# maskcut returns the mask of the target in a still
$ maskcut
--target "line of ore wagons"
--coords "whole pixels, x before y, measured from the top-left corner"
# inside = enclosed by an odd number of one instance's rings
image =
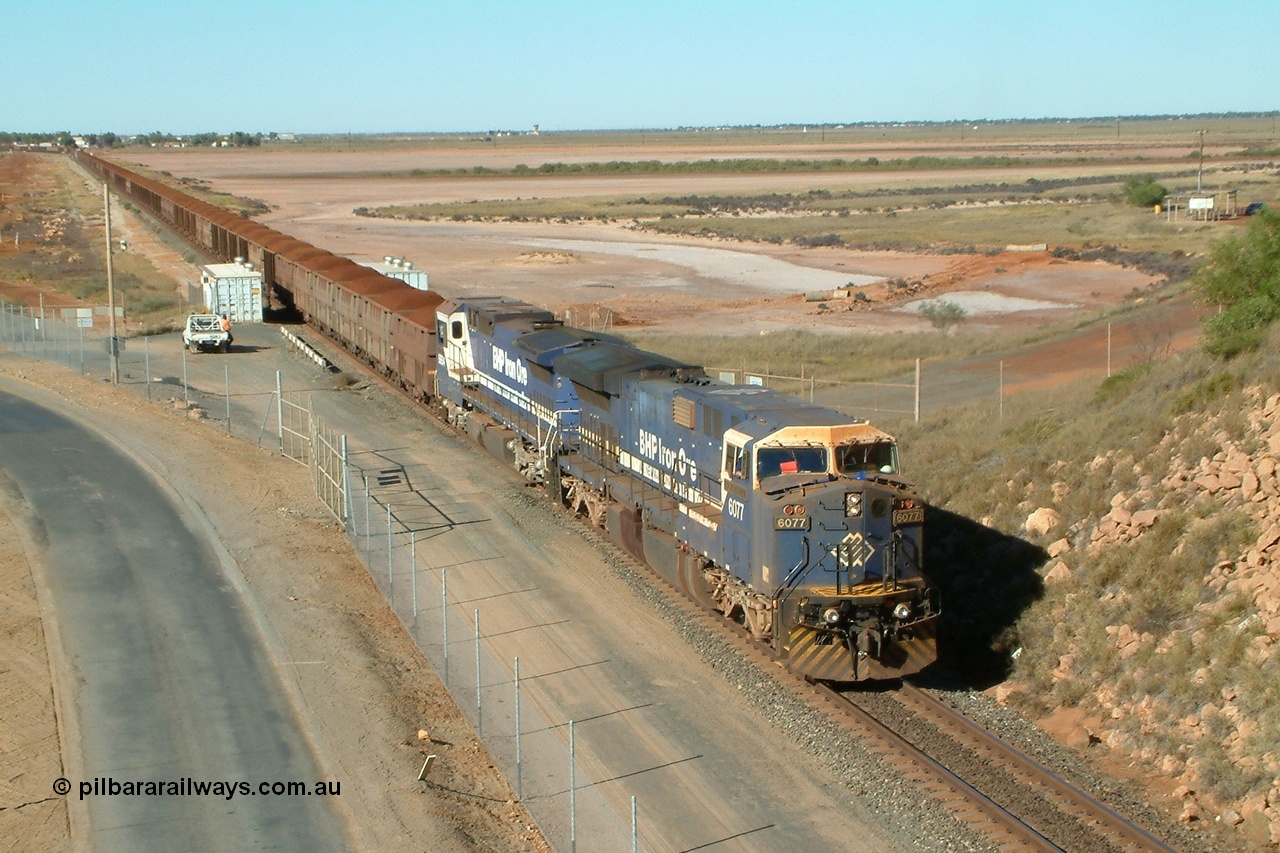
[[[77,161],[109,184],[115,192],[128,198],[190,242],[200,246],[216,261],[227,262],[240,258],[262,271],[267,310],[294,307],[316,328],[344,342],[360,357],[421,400],[434,394],[436,359],[435,337],[436,309],[443,300],[439,294],[414,288],[404,282],[196,198],[84,151],[77,151]]]

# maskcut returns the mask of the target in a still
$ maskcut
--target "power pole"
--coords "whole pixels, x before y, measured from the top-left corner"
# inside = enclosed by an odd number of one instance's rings
[[[1202,186],[1203,161],[1204,151],[1204,139],[1205,129],[1197,131],[1200,137],[1199,150],[1199,163],[1197,179],[1197,192],[1202,192]]]
[[[112,247],[110,215],[109,185],[104,181],[104,197],[107,267],[107,284],[109,316],[109,347],[110,375],[112,384],[118,384],[119,376],[118,343],[116,337],[116,330],[114,302]]]

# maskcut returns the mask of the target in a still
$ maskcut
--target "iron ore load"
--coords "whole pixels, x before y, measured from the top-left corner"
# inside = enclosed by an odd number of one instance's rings
[[[739,621],[793,670],[815,680],[845,682],[902,677],[920,670],[935,660],[939,599],[922,566],[925,504],[899,472],[896,441],[869,423],[765,388],[723,383],[696,367],[639,349],[621,339],[568,326],[543,309],[509,297],[479,297],[450,301],[190,197],[81,151],[78,161],[217,260],[247,257],[262,273],[268,306],[296,309],[304,319],[538,485],[609,534],[612,539],[694,600]]]

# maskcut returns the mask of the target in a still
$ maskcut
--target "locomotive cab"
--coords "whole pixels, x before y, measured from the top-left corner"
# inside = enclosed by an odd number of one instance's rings
[[[725,484],[751,482],[745,497],[744,528],[756,531],[749,546],[757,552],[748,564],[744,554],[727,554],[731,563],[760,565],[760,576],[747,581],[770,600],[773,645],[791,668],[817,680],[840,681],[893,678],[919,671],[936,658],[935,627],[940,610],[936,591],[924,574],[922,564],[923,502],[898,472],[897,446],[891,437],[864,423],[836,426],[788,427],[754,439],[733,429],[726,439]]]

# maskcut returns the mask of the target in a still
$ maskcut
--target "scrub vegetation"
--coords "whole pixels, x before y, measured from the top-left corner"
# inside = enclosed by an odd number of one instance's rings
[[[1008,244],[1046,244],[1072,252],[1112,246],[1122,251],[1154,253],[1173,260],[1207,251],[1220,230],[1216,223],[1189,221],[1169,223],[1146,202],[1148,197],[1195,188],[1196,170],[1180,167],[1160,175],[1162,185],[1147,177],[1115,172],[1102,175],[1004,180],[962,184],[941,182],[861,189],[819,186],[803,191],[767,194],[535,198],[388,206],[376,209],[358,208],[356,214],[415,220],[510,222],[612,222],[655,233],[806,246],[840,246],[859,249],[940,252],[998,251]],[[1273,172],[1230,176],[1246,196],[1274,202],[1280,195],[1280,183]],[[814,172],[804,178],[820,186],[824,175]],[[1142,196],[1140,207],[1132,199]]]
[[[105,246],[102,236],[102,195],[91,191],[62,158],[18,154],[7,157],[6,168],[31,168],[41,176],[29,185],[35,187],[15,203],[12,196],[0,221],[0,278],[16,283],[35,282],[90,305],[107,305]],[[183,311],[173,280],[159,271],[146,256],[121,248],[118,239],[113,248],[113,281],[117,306],[123,306],[130,321],[150,327],[165,328],[172,326]],[[26,167],[19,158],[28,158]]]

